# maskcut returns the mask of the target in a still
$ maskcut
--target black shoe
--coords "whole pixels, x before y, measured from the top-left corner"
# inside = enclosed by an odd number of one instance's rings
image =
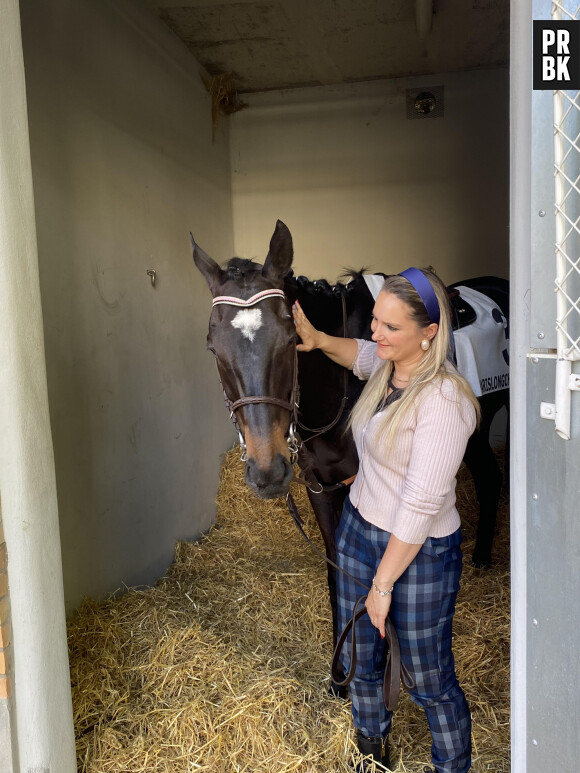
[[[383,739],[379,736],[367,737],[357,731],[356,735],[358,748],[361,753],[365,756],[370,756],[375,762],[380,764],[385,770],[390,769],[390,757],[388,743],[388,736]],[[370,765],[367,760],[363,760],[356,768],[356,773],[365,773],[370,769]]]

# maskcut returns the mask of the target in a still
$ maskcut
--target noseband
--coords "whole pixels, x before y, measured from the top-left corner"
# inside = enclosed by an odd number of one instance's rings
[[[297,350],[294,350],[293,383],[289,402],[276,397],[266,396],[250,396],[242,397],[232,402],[225,391],[218,365],[218,373],[224,394],[225,403],[230,413],[230,417],[239,436],[240,446],[242,450],[241,459],[244,463],[247,459],[247,451],[246,444],[235,414],[238,409],[247,405],[264,403],[278,406],[288,411],[291,415],[290,423],[286,440],[291,459],[291,464],[295,463],[301,442],[296,430],[297,424],[297,415],[299,399]],[[212,307],[219,305],[227,305],[242,308],[247,308],[255,305],[263,300],[273,297],[280,297],[286,299],[285,293],[281,290],[272,288],[258,292],[248,299],[243,299],[232,296],[217,296],[213,299]]]

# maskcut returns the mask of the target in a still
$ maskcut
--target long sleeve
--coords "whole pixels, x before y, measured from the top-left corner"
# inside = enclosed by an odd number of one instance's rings
[[[455,506],[455,478],[465,452],[466,446],[475,424],[475,413],[473,407],[466,400],[458,402],[456,391],[445,387],[446,381],[442,389],[428,396],[417,411],[417,423],[411,439],[412,444],[408,468],[400,503],[392,530],[397,537],[405,542],[418,544],[423,542],[432,530],[434,521],[445,505],[446,510]]]

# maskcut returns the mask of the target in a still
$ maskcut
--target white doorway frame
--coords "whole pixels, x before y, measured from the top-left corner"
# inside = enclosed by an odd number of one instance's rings
[[[531,281],[531,163],[532,3],[512,0],[510,16],[510,307],[510,468],[511,617],[511,745],[512,773],[526,773],[527,767],[527,485],[527,423],[526,419],[528,338],[530,309],[528,301]]]

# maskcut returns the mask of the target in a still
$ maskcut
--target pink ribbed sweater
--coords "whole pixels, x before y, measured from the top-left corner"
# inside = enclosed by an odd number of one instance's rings
[[[415,411],[402,422],[388,452],[377,440],[377,426],[380,421],[380,412],[374,415],[363,430],[354,433],[359,457],[359,470],[350,492],[350,499],[365,520],[395,535],[404,542],[421,545],[428,536],[435,537],[448,536],[460,526],[460,519],[455,504],[456,475],[464,454],[467,442],[475,427],[475,409],[465,396],[458,397],[457,388],[451,380],[444,379],[441,383],[426,386]],[[358,350],[353,369],[354,374],[362,380],[367,380],[376,369],[385,364],[377,355],[375,342],[357,340]]]

